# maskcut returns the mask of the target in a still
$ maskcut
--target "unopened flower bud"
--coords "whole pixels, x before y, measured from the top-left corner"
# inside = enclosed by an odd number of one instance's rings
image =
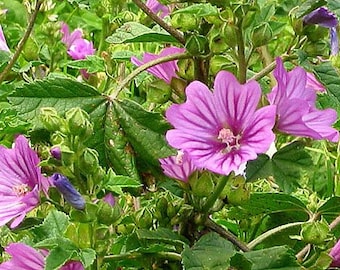
[[[248,201],[250,197],[250,192],[246,184],[245,180],[243,176],[237,176],[227,181],[227,183],[224,191],[226,192],[227,200],[231,205],[241,205]]]
[[[193,55],[203,55],[208,53],[209,51],[208,41],[206,37],[202,35],[192,35],[187,39],[186,43],[185,48],[186,46],[187,51]]]
[[[51,136],[50,141],[51,139],[51,143],[56,145],[61,144],[63,143],[65,139],[65,135],[59,131],[54,132]]]
[[[191,14],[177,13],[178,14],[174,14],[171,18],[171,25],[175,28],[180,30],[184,32],[187,31],[189,31],[197,29],[198,25],[198,20],[195,15]]]
[[[318,245],[318,244],[322,244],[326,239],[329,232],[329,227],[327,223],[325,221],[321,220],[322,221],[309,222],[305,224],[302,225],[301,233],[300,233],[302,238],[305,242]]]
[[[40,119],[44,127],[49,131],[54,131],[59,130],[60,127],[62,123],[62,119],[61,118],[58,114],[56,110],[52,107],[44,107],[40,109]]]
[[[153,81],[149,86],[147,90],[147,99],[150,103],[151,102],[162,104],[166,102],[170,99],[171,95],[171,86],[168,84],[163,80],[159,79],[160,80]]]
[[[98,166],[99,162],[98,158],[98,154],[96,150],[88,148],[86,148],[80,158],[81,160],[81,165],[83,169],[88,171],[90,173],[94,171]]]
[[[65,117],[69,127],[70,131],[73,135],[85,136],[86,137],[93,133],[93,128],[91,123],[89,120],[89,116],[85,111],[78,107],[69,110],[65,113]]]
[[[208,197],[212,192],[214,188],[214,185],[211,174],[207,171],[204,171],[200,177],[190,177],[189,181],[192,191],[195,196],[202,197]]]
[[[68,178],[58,173],[54,173],[51,177],[53,183],[58,190],[63,196],[64,198],[70,205],[79,210],[83,210],[85,207],[85,201],[83,197],[81,195],[73,186],[68,179]]]
[[[272,29],[271,28],[268,23],[263,23],[255,28],[254,29],[252,35],[252,42],[254,47],[259,47],[264,45],[268,43],[271,39],[273,35]]]
[[[135,218],[136,222],[140,228],[143,228],[147,229],[151,227],[153,220],[153,218],[151,212],[146,208],[142,208],[136,212],[136,214]]]
[[[61,160],[61,150],[59,146],[54,146],[50,149],[50,153],[52,157],[58,160]]]
[[[231,24],[226,23],[222,26],[222,30],[221,34],[225,37],[226,44],[232,48],[236,46],[237,44],[236,28],[237,27]]]

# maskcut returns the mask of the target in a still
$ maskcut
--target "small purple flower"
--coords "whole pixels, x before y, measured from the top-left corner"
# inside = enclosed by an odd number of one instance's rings
[[[82,30],[78,28],[71,33],[70,34],[69,28],[67,24],[63,22],[61,26],[61,30],[60,30],[63,35],[62,39],[61,40],[66,46],[69,49],[74,42],[74,41],[78,39],[82,39],[82,34],[83,36]]]
[[[0,270],[41,270],[45,269],[45,260],[48,252],[44,250],[37,250],[25,244],[21,243],[11,243],[4,249],[11,257],[11,259],[7,261],[0,264]],[[68,261],[59,269],[64,270],[84,270],[82,263],[78,261]]]
[[[188,181],[189,177],[194,171],[198,169],[193,163],[187,153],[186,153],[182,151],[178,151],[178,153],[176,156],[172,156],[165,158],[159,160],[164,173],[166,175],[172,178],[180,180],[186,182]]]
[[[43,191],[46,195],[51,182],[41,174],[41,170],[39,166],[40,160],[36,152],[31,149],[27,139],[21,135],[16,138],[13,149],[8,149],[0,145],[0,226],[4,225],[10,221],[13,220],[10,227],[13,228],[19,225],[25,217],[26,213],[37,207],[40,201],[38,192]]]
[[[70,205],[79,210],[83,210],[85,207],[85,201],[83,197],[81,195],[73,186],[68,179],[68,178],[58,173],[54,173],[51,177],[53,183],[61,194],[62,194],[64,198]]]
[[[186,89],[187,101],[183,104],[174,104],[167,110],[166,115],[167,120],[173,125],[174,129],[168,131],[166,137],[170,145],[176,148],[187,152],[195,165],[200,168],[205,168],[214,172],[227,175],[231,172],[239,169],[241,165],[250,160],[256,159],[257,154],[266,152],[276,137],[272,131],[275,121],[275,106],[267,106],[257,110],[257,106],[261,97],[261,89],[259,85],[256,81],[251,81],[243,85],[239,83],[233,74],[226,71],[220,71],[217,75],[215,79],[213,92],[204,84],[198,81],[191,82]]]
[[[58,160],[61,160],[61,150],[59,146],[55,146],[50,149],[50,153],[52,157]]]
[[[176,73],[179,69],[177,65],[178,60],[174,60],[151,67],[146,70],[155,76],[163,80],[168,84],[170,84],[173,77],[178,77]],[[134,65],[139,66],[156,59],[166,56],[179,53],[183,53],[185,50],[184,48],[172,47],[167,47],[162,50],[159,55],[148,53],[144,53],[142,61],[135,57],[131,57],[131,61]]]
[[[0,50],[1,50],[5,51],[10,52],[10,49],[9,49],[4,35],[3,30],[0,24]]]
[[[160,12],[159,16],[162,18],[163,18],[168,15],[169,15],[170,11],[168,6],[163,5],[156,0],[147,0],[146,5],[153,13],[158,14]]]
[[[332,267],[340,267],[340,241],[339,239],[335,245],[334,245],[329,254],[332,258],[331,268]]]
[[[297,67],[288,73],[284,68],[281,58],[276,59],[277,65],[274,74],[277,81],[277,84],[267,96],[271,105],[276,105],[278,117],[276,127],[279,131],[298,136],[303,136],[312,138],[317,140],[326,139],[333,142],[337,142],[339,139],[339,132],[330,126],[337,120],[337,114],[335,110],[331,109],[319,110],[315,108],[316,93],[315,89],[308,87],[307,81],[307,72],[300,67]]]
[[[338,39],[336,29],[337,24],[338,26],[338,20],[335,14],[331,12],[325,7],[321,7],[317,9],[306,15],[303,19],[304,24],[316,24],[326,28],[330,28],[330,35],[331,51],[331,55],[335,55],[337,54],[339,50]]]
[[[85,39],[84,39],[80,38],[82,39],[77,39],[72,43],[67,52],[73,58],[71,59],[78,60],[84,59],[89,55],[93,55],[95,52],[95,50],[93,46],[93,43]]]

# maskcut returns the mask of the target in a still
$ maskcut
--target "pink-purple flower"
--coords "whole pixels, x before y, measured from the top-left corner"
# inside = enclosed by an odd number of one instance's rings
[[[325,7],[320,7],[307,14],[303,19],[304,24],[316,24],[326,28],[330,28],[330,35],[331,51],[331,55],[335,55],[338,53],[339,49],[338,38],[336,30],[336,28],[338,24],[338,20],[335,14],[331,12]]]
[[[320,110],[315,107],[316,91],[312,87],[308,86],[307,72],[303,68],[299,67],[294,68],[292,71],[288,72],[284,69],[283,63],[281,59],[277,58],[277,65],[274,71],[274,75],[277,81],[277,84],[267,96],[271,105],[276,105],[277,111],[277,121],[276,128],[282,132],[297,136],[309,137],[317,140],[326,139],[333,142],[337,142],[339,139],[339,132],[331,126],[337,120],[337,114],[335,110],[331,109]]]
[[[146,5],[152,12],[156,14],[161,13],[158,15],[162,18],[163,18],[168,15],[169,15],[170,11],[168,6],[163,5],[156,0],[147,0]]]
[[[332,260],[331,267],[340,267],[340,241],[339,239],[335,245],[334,245],[329,254],[331,256]]]
[[[243,85],[239,83],[233,74],[226,71],[220,71],[217,75],[215,79],[213,92],[204,84],[198,81],[191,82],[186,89],[187,101],[183,104],[173,104],[166,112],[166,118],[173,125],[174,129],[168,131],[166,137],[170,145],[176,148],[187,152],[193,162],[197,167],[207,169],[220,174],[228,174],[239,169],[241,165],[250,160],[256,159],[257,154],[266,152],[275,138],[275,136],[272,130],[275,122],[275,106],[266,106],[260,109],[256,109],[261,97],[261,89],[259,85],[256,81],[250,81]]]
[[[51,184],[48,178],[47,178],[42,175],[40,167],[38,165],[40,160],[36,152],[31,149],[27,139],[21,135],[16,138],[13,149],[8,149],[0,145],[0,226],[12,221],[10,227],[13,228],[19,225],[24,219],[26,214],[39,205],[39,192],[42,191],[46,194],[48,189]]]
[[[5,51],[10,52],[10,49],[9,49],[4,35],[3,30],[0,24],[0,50],[1,50]]]
[[[21,243],[10,243],[5,249],[6,253],[8,253],[11,257],[11,259],[7,261],[0,264],[0,270],[41,270],[45,269],[45,258],[48,254],[48,251],[44,250],[37,250],[25,244]],[[82,263],[78,261],[69,261],[63,265],[59,270],[84,270]]]
[[[147,71],[154,75],[155,76],[163,80],[168,84],[170,84],[173,77],[178,77],[176,73],[179,69],[177,64],[178,60],[172,60],[174,61],[170,61],[156,65],[147,69]],[[159,58],[162,57],[170,55],[179,53],[183,53],[185,50],[184,48],[172,47],[167,47],[162,50],[159,54],[144,53],[142,61],[135,57],[131,57],[131,62],[137,66],[140,66],[144,64]]]
[[[159,160],[164,173],[166,175],[172,178],[180,180],[186,182],[188,181],[189,177],[194,171],[198,169],[193,163],[187,153],[182,151],[178,151],[178,153],[176,156],[172,156],[165,158]]]
[[[311,88],[313,89],[317,92],[325,92],[326,90],[324,86],[318,81],[313,73],[307,72],[307,77],[306,86],[307,88]]]

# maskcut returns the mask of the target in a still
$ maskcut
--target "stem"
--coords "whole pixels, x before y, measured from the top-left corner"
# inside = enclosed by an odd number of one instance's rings
[[[216,201],[219,197],[224,188],[227,183],[227,182],[230,177],[230,175],[226,176],[223,176],[218,183],[215,188],[212,195],[209,197],[202,209],[203,211],[203,213],[208,213],[211,208],[212,208]]]
[[[138,0],[133,0],[134,3],[145,12],[148,16],[165,30],[171,35],[178,40],[181,44],[185,45],[185,39],[182,33],[178,31],[174,28],[166,23],[158,16],[149,9],[142,1]]]
[[[121,82],[118,86],[114,93],[108,97],[112,100],[115,99],[118,95],[123,89],[132,79],[145,70],[155,65],[170,61],[189,58],[192,57],[187,53],[177,53],[179,54],[175,54],[162,57],[156,59],[146,63],[138,67],[123,80]]]
[[[239,69],[239,80],[241,84],[244,84],[246,81],[247,63],[246,64],[245,49],[243,35],[242,26],[241,28],[242,22],[242,20],[241,20],[237,29],[236,34],[237,44]]]
[[[104,261],[116,261],[120,260],[133,259],[142,258],[146,256],[145,254],[136,252],[132,252],[132,253],[123,254],[113,255],[108,255],[104,257]],[[153,254],[153,255],[158,258],[168,259],[174,261],[181,261],[182,259],[181,255],[177,253],[173,252],[160,252]]]
[[[249,243],[248,242],[248,247],[250,250],[263,241],[274,234],[286,229],[304,224],[306,222],[296,222],[294,223],[290,223],[279,226],[267,231]]]
[[[0,75],[0,84],[2,84],[2,83],[8,74],[9,73],[19,57],[33,29],[35,21],[41,5],[42,4],[42,0],[38,0],[35,7],[34,11],[30,19],[27,29],[22,38],[19,42],[16,50],[12,58],[7,65]]]
[[[234,235],[210,219],[207,219],[207,220],[205,223],[206,226],[216,232],[221,236],[225,238],[231,242],[235,245],[241,250],[245,252],[249,251],[250,250],[248,246]]]

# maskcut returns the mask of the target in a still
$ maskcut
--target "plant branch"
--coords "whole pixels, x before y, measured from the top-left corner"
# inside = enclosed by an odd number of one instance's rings
[[[241,250],[245,252],[249,251],[250,250],[247,245],[247,244],[238,239],[235,235],[226,230],[222,227],[210,219],[207,219],[205,223],[205,227],[206,226],[217,233],[224,238],[225,238],[231,242]]]
[[[245,48],[243,36],[242,26],[242,19],[241,22],[237,25],[239,25],[236,32],[237,44],[238,64],[239,78],[240,83],[243,84],[246,82],[247,62],[246,63]]]
[[[149,9],[142,1],[138,0],[133,0],[134,3],[140,8],[154,21],[170,34],[175,38],[182,44],[185,45],[185,39],[182,33],[181,33],[171,26],[166,23],[158,16]]]
[[[272,229],[262,234],[258,237],[252,241],[247,245],[250,250],[263,241],[274,234],[286,229],[293,227],[299,226],[305,223],[306,222],[297,222],[293,223],[290,223],[279,226]]]
[[[213,192],[209,197],[202,209],[204,213],[208,213],[211,208],[212,208],[216,201],[219,197],[221,193],[226,185],[227,182],[230,177],[230,175],[228,176],[224,176],[220,179],[215,188]]]
[[[132,72],[123,80],[121,82],[116,89],[113,94],[108,97],[112,100],[115,99],[118,95],[129,82],[139,74],[149,68],[158,64],[159,64],[170,61],[189,58],[192,57],[187,53],[177,53],[179,54],[175,54],[162,57],[156,59],[148,62],[142,65],[137,68]]]
[[[106,261],[116,261],[120,260],[133,259],[142,258],[146,256],[146,254],[135,252],[131,252],[133,253],[122,254],[112,255],[108,255],[103,258],[105,262]],[[177,253],[173,252],[159,252],[152,255],[158,258],[169,259],[167,260],[177,261],[181,261],[182,259],[181,255]]]
[[[0,76],[0,86],[8,74],[9,73],[19,57],[32,31],[41,5],[43,1],[42,0],[38,0],[36,3],[35,8],[30,18],[29,25],[28,23],[27,29],[22,38],[19,42],[16,50],[12,58],[9,62],[8,64],[1,73]]]

